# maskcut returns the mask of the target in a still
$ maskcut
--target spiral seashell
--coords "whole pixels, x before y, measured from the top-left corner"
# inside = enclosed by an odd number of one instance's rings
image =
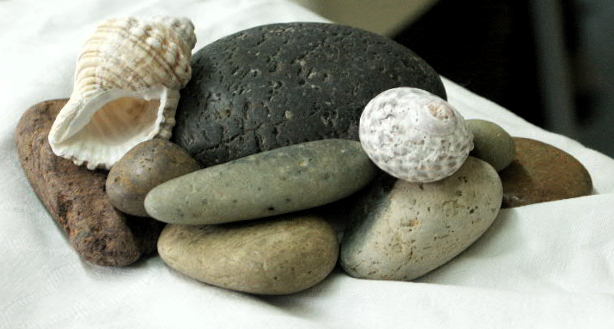
[[[169,139],[175,122],[174,118],[180,95],[179,90],[183,88],[191,78],[191,52],[196,42],[193,23],[187,18],[160,17],[146,22],[134,18],[112,19],[101,24],[89,40],[87,40],[77,61],[73,91],[68,102],[56,118],[48,136],[49,144],[56,155],[72,160],[77,165],[85,164],[89,170],[100,168],[108,169],[136,144],[154,138]]]
[[[364,149],[373,162],[384,171],[397,178],[412,182],[433,182],[450,176],[460,168],[473,148],[473,136],[462,116],[444,100],[424,90],[406,87],[400,87],[385,91],[374,98],[367,104],[360,118],[359,131],[359,138]]]

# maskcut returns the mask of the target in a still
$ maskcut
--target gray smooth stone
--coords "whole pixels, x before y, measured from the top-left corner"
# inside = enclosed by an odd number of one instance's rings
[[[496,171],[500,171],[507,167],[514,159],[516,155],[514,141],[510,134],[497,124],[486,120],[471,119],[466,121],[470,130],[474,136],[474,148],[470,154],[471,155],[487,162],[494,167]]]
[[[164,262],[172,268],[194,279],[213,285],[228,289],[256,294],[275,295],[295,293],[311,287],[325,279],[335,266],[338,258],[338,242],[334,230],[323,218],[293,214],[265,220],[217,225],[167,225],[163,231],[158,242],[158,251]]]
[[[294,145],[256,154],[227,163],[203,169],[168,181],[156,187],[149,192],[145,200],[145,207],[150,216],[164,222],[180,224],[214,224],[260,218],[311,208],[329,203],[346,197],[361,189],[374,179],[378,171],[357,141],[330,139]]]
[[[413,280],[446,263],[467,248],[482,235],[495,220],[502,202],[502,184],[497,172],[486,162],[469,156],[463,166],[453,175],[443,180],[431,183],[413,183],[395,179],[391,176],[383,176],[374,182],[354,206],[353,212],[354,222],[348,227],[341,245],[340,264],[347,273],[356,278],[387,280]]]

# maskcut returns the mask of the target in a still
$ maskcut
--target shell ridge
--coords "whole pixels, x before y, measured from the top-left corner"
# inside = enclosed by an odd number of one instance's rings
[[[146,21],[128,17],[108,20],[99,25],[92,36],[85,42],[77,59],[73,90],[69,101],[57,117],[47,138],[55,154],[70,159],[78,165],[86,164],[88,169],[103,168],[108,169],[132,147],[143,141],[157,137],[169,139],[175,122],[174,118],[180,95],[179,90],[186,86],[191,77],[191,51],[196,42],[193,23],[187,18],[162,17]]]
[[[77,114],[76,108],[80,107],[82,102],[81,99],[70,99],[66,104],[59,113],[50,130],[48,137],[50,144],[53,150],[57,143],[60,143],[66,139],[66,135],[70,130],[70,126],[74,121]]]
[[[163,55],[161,55],[158,48],[152,48],[150,44],[144,42],[136,35],[119,27],[112,27],[106,26],[98,30],[111,34],[109,37],[111,40],[124,39],[126,44],[129,41],[135,47],[142,51],[141,56],[135,59],[130,59],[135,62],[128,62],[129,58],[124,58],[125,63],[121,63],[121,60],[115,57],[110,57],[118,62],[113,62],[95,63],[107,69],[119,67],[132,69],[132,66],[138,69],[140,67],[146,70],[147,77],[151,79],[150,84],[155,83],[160,83],[165,84],[168,88],[184,87],[190,77],[182,78],[179,73],[172,69],[172,65],[183,62],[189,62],[179,51],[174,57],[175,61],[172,63],[168,63]],[[148,39],[152,39],[151,34],[147,29],[156,30],[163,26],[159,24],[148,24],[143,27],[144,34]],[[95,52],[99,55],[109,52],[109,48],[104,51],[100,51],[99,46],[94,48],[98,50],[88,50],[92,46],[88,41],[84,48],[84,52]],[[168,43],[176,44],[179,43],[188,43],[181,39],[176,37],[180,34],[169,32],[171,39]],[[112,48],[121,54],[131,47],[123,47],[123,43],[112,47]],[[169,83],[165,83],[166,77],[170,75],[174,77],[173,82]],[[138,78],[143,82],[144,78],[132,73],[131,78]],[[153,67],[161,68],[164,72],[159,72],[155,69],[149,69]],[[106,76],[99,72],[96,76]],[[140,87],[133,87],[132,90],[138,90]],[[114,87],[121,87],[117,83]],[[146,85],[142,83],[138,85]],[[163,35],[158,36],[163,38]],[[115,44],[118,42],[111,42]]]

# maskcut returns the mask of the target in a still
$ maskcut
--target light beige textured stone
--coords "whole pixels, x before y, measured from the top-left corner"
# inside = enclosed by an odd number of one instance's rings
[[[496,171],[484,161],[469,156],[462,167],[453,175],[443,180],[432,183],[412,183],[386,176],[375,182],[355,206],[353,216],[355,221],[346,232],[341,245],[340,263],[347,273],[357,278],[389,280],[413,280],[444,264],[467,248],[483,234],[496,218],[502,202],[502,184]]]

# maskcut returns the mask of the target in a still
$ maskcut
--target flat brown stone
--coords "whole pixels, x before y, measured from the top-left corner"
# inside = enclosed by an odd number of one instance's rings
[[[569,154],[551,145],[532,139],[514,137],[516,152],[516,157],[512,163],[499,173],[503,184],[503,208],[509,208],[543,202],[559,200],[589,195],[592,193],[593,187],[591,177],[587,170],[579,161]]]
[[[155,252],[157,240],[163,225],[152,219],[127,216],[113,208],[105,193],[105,184],[108,171],[91,171],[82,166],[77,166],[70,161],[56,156],[52,151],[48,143],[47,137],[53,121],[67,100],[50,100],[35,105],[26,111],[19,121],[16,132],[16,138],[20,161],[28,179],[37,195],[53,217],[61,226],[67,234],[72,247],[87,261],[97,265],[110,266],[126,266],[136,261],[142,256]]]

